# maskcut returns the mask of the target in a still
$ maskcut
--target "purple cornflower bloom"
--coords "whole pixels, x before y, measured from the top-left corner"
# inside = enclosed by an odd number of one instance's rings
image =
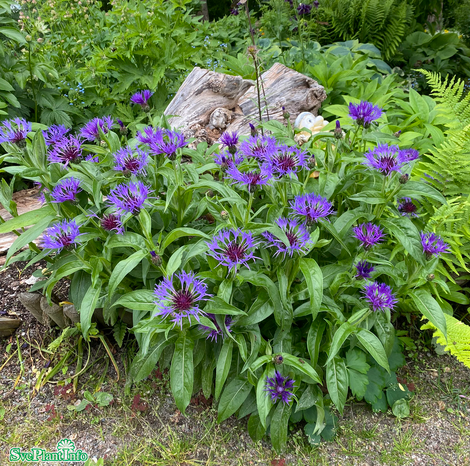
[[[236,272],[239,266],[245,265],[248,268],[247,262],[252,259],[259,259],[254,255],[254,251],[258,245],[254,240],[252,234],[243,232],[239,229],[230,229],[228,230],[222,230],[213,238],[211,242],[205,242],[209,249],[207,254],[217,260],[220,265],[228,267],[230,271],[234,270]]]
[[[392,292],[392,288],[383,283],[372,282],[365,285],[365,289],[363,291],[365,298],[369,303],[371,308],[374,312],[380,311],[384,311],[387,309],[393,310],[393,309],[398,301]]]
[[[43,130],[42,133],[44,137],[47,146],[54,146],[60,142],[66,135],[70,130],[63,125],[51,125],[47,130]]]
[[[425,253],[428,260],[433,256],[438,257],[443,253],[449,252],[449,245],[443,241],[441,237],[432,232],[428,233],[421,232],[421,243],[423,248],[423,252]]]
[[[402,216],[414,217],[418,217],[417,210],[417,206],[413,203],[412,199],[406,197],[398,200],[398,204],[397,208],[399,212],[400,212]]]
[[[100,221],[101,227],[105,230],[110,231],[114,231],[118,234],[124,235],[124,229],[122,223],[121,216],[117,214],[104,214]]]
[[[46,203],[45,194],[43,193],[48,192],[48,189],[44,187],[43,186],[41,182],[34,182],[35,188],[36,186],[39,190],[38,197],[37,197],[41,204],[45,204]]]
[[[277,144],[275,138],[267,136],[252,136],[241,143],[239,150],[246,157],[252,157],[256,158],[260,161],[264,161],[269,160],[271,155],[275,154],[277,148]]]
[[[238,165],[244,160],[242,155],[238,152],[234,153],[233,155],[227,151],[220,154],[215,154],[214,161],[216,164],[220,165],[222,169],[226,169],[230,167]]]
[[[57,184],[53,189],[51,193],[52,201],[54,203],[61,203],[66,201],[70,201],[72,202],[76,200],[76,195],[82,191],[80,187],[80,180],[72,177],[64,179]]]
[[[239,140],[238,134],[236,132],[232,133],[224,132],[220,138],[219,137],[219,142],[223,145],[227,147],[228,151],[233,155],[237,150],[236,145],[238,144]]]
[[[154,292],[157,299],[154,303],[156,304],[157,310],[154,316],[161,316],[163,320],[170,316],[170,320],[182,328],[184,318],[187,317],[190,323],[193,316],[199,323],[199,316],[205,314],[199,307],[199,302],[208,300],[213,295],[207,294],[207,285],[192,272],[187,273],[183,270],[180,274],[175,274],[168,278],[164,277],[162,281],[156,285]]]
[[[100,136],[98,128],[100,128],[104,134],[107,134],[113,126],[114,122],[111,116],[106,116],[102,118],[96,117],[89,121],[80,131],[80,135],[89,141],[99,140]]]
[[[271,180],[273,175],[271,170],[269,166],[262,166],[260,170],[256,170],[245,172],[241,172],[237,167],[233,165],[228,168],[227,173],[232,180],[233,180],[232,184],[236,184],[236,183],[247,186],[248,191],[252,192],[251,191],[258,186],[269,184]]]
[[[291,379],[287,377],[283,377],[278,371],[275,371],[275,375],[271,378],[267,377],[266,382],[265,391],[269,393],[271,397],[271,401],[275,403],[280,400],[285,404],[289,404],[294,396],[293,391],[295,380]]]
[[[186,146],[189,142],[186,142],[183,134],[178,132],[166,129],[157,129],[154,134],[153,129],[151,132],[144,130],[147,137],[139,139],[140,141],[148,144],[152,153],[157,155],[162,154],[171,159],[173,159],[176,155],[177,150]]]
[[[353,233],[356,238],[360,241],[362,246],[366,249],[370,249],[375,245],[383,240],[384,236],[383,230],[378,226],[374,224],[370,223],[363,223],[353,228]]]
[[[130,99],[131,102],[135,104],[139,105],[145,110],[149,110],[150,108],[148,104],[148,101],[154,93],[149,90],[143,90],[132,95]]]
[[[403,162],[404,163],[408,163],[413,161],[419,158],[419,153],[416,149],[410,148],[408,149],[400,150],[400,157]]]
[[[206,326],[202,325],[199,326],[201,330],[208,332],[206,339],[211,339],[211,341],[217,342],[219,335],[223,340],[224,336],[224,332],[223,331],[217,322],[214,314],[208,313],[206,316],[212,321],[217,329],[217,331],[211,327]],[[231,332],[231,324],[232,320],[231,316],[225,316],[225,326],[228,332]]]
[[[23,119],[19,118],[8,120],[2,122],[3,127],[0,127],[0,143],[8,142],[14,144],[23,144],[23,141],[27,138],[27,134],[32,131],[32,124]]]
[[[365,279],[370,278],[371,274],[374,270],[374,267],[370,264],[365,261],[359,261],[355,266],[357,270],[356,278],[358,278]]]
[[[230,14],[234,16],[240,15],[239,14],[239,10],[237,8],[233,8],[230,10]]]
[[[46,229],[43,241],[43,247],[47,249],[56,249],[59,253],[64,248],[70,248],[77,243],[77,237],[80,236],[79,227],[74,220],[70,221],[65,220]]]
[[[70,164],[68,163],[77,162],[81,159],[83,155],[82,150],[82,140],[72,135],[68,136],[69,137],[64,137],[60,140],[53,144],[48,155],[49,162],[54,163],[59,163],[66,167]]]
[[[364,154],[366,159],[363,163],[368,166],[380,172],[386,177],[396,171],[399,172],[403,166],[407,161],[404,157],[402,151],[399,150],[398,146],[393,145],[389,146],[386,144],[379,144],[375,149],[370,150]]]
[[[94,154],[90,154],[86,156],[85,161],[88,162],[95,163],[99,163],[99,159],[98,155]]]
[[[140,181],[136,182],[131,182],[127,184],[120,184],[113,189],[108,196],[108,200],[113,204],[116,209],[117,213],[121,215],[127,212],[137,215],[146,202],[148,198],[150,191],[146,185]]]
[[[298,217],[300,217],[309,224],[317,222],[322,218],[326,218],[330,215],[334,214],[333,205],[325,198],[314,193],[304,195],[296,196],[294,200],[290,202],[290,206]]]
[[[268,155],[266,160],[273,173],[282,176],[288,174],[294,174],[303,168],[307,168],[307,154],[296,147],[292,147],[285,145],[283,145],[278,147],[276,152]]]
[[[284,242],[269,232],[262,233],[262,236],[267,240],[266,247],[273,247],[277,249],[274,255],[275,257],[281,254],[285,256],[288,255],[292,257],[294,253],[304,254],[308,251],[309,245],[311,242],[310,236],[305,225],[298,223],[295,219],[279,218],[276,222],[279,227],[283,230],[286,235],[289,242],[289,246],[285,246]]]
[[[318,0],[314,0],[313,5],[316,9],[318,9],[320,4],[320,2]]]
[[[152,126],[148,126],[143,129],[143,131],[139,131],[136,136],[136,139],[140,142],[148,145],[152,140],[161,138],[161,133],[164,131],[160,128],[156,128],[155,130]]]
[[[357,124],[366,128],[370,127],[371,123],[381,117],[383,113],[382,109],[376,106],[369,102],[365,101],[362,101],[358,104],[349,103],[349,115]]]
[[[297,8],[297,13],[300,15],[307,15],[311,13],[312,7],[311,5],[305,4],[300,3],[298,7]]]
[[[124,172],[124,174],[135,174],[133,175],[141,174],[146,175],[145,167],[148,165],[148,154],[140,149],[133,149],[128,146],[120,149],[113,155],[115,162],[114,169],[120,171]]]

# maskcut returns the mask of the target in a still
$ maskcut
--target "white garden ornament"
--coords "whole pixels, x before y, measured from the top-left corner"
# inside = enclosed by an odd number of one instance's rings
[[[316,116],[309,112],[301,112],[297,117],[294,124],[294,128],[297,129],[307,128],[312,132],[302,131],[295,135],[294,140],[300,145],[301,145],[308,141],[312,135],[314,135],[322,131],[323,129],[329,122],[321,116]]]

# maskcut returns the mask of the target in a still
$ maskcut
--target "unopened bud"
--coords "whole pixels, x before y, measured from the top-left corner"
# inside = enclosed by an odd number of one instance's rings
[[[290,113],[287,111],[286,110],[284,106],[282,108],[283,113],[283,117],[286,121],[287,120],[290,118]]]
[[[158,267],[159,266],[162,264],[162,259],[160,255],[159,255],[154,251],[150,251],[151,259],[152,263],[156,266]]]
[[[399,181],[401,184],[406,184],[409,180],[409,174],[403,174],[404,175],[400,176]]]
[[[149,112],[150,110],[150,106],[146,103],[141,106],[144,112]]]
[[[252,137],[256,137],[258,133],[257,129],[255,127],[252,123],[249,123],[251,134]]]
[[[38,44],[39,43],[43,43],[44,41],[44,39],[40,37],[40,38],[37,39]]]
[[[279,365],[283,363],[283,357],[280,355],[278,355],[273,358],[274,365],[275,364]]]
[[[396,132],[395,131],[394,136],[398,138],[400,135],[402,131],[400,130]]]
[[[342,139],[343,137],[343,131],[341,128],[341,126],[339,120],[336,120],[336,127],[334,131],[334,135],[336,139]]]
[[[426,278],[428,282],[429,281],[433,281],[435,279],[435,275],[431,273],[432,274],[428,274]]]
[[[227,220],[229,219],[229,215],[227,211],[224,210],[220,212],[220,215],[223,220]]]
[[[102,141],[104,140],[100,141],[100,146],[103,147],[107,147],[107,145],[106,141]]]
[[[308,167],[313,169],[316,165],[315,158],[316,157],[312,156],[308,159]]]
[[[214,197],[214,191],[211,189],[209,189],[206,193],[206,195],[210,198]]]
[[[30,42],[32,39],[31,35],[27,34],[29,35],[26,35],[25,40],[26,38],[26,41]]]

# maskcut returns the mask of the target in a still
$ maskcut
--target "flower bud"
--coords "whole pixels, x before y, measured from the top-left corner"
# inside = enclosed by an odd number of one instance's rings
[[[150,110],[150,106],[146,103],[142,105],[141,106],[143,111],[145,112],[149,112]]]
[[[229,215],[227,211],[224,210],[220,212],[220,215],[223,220],[227,220],[229,219]]]
[[[25,40],[26,38],[26,41],[30,42],[32,39],[31,35],[27,34],[29,35],[26,35]]]
[[[211,189],[209,189],[206,193],[206,195],[210,198],[214,197],[214,191]]]
[[[103,147],[107,147],[107,145],[106,141],[100,141],[100,146]]]
[[[342,139],[343,137],[343,131],[341,128],[341,126],[339,120],[336,120],[336,127],[334,131],[334,135],[336,139]]]
[[[38,44],[39,43],[43,43],[44,41],[44,39],[40,37],[37,39]]]
[[[283,116],[284,119],[287,120],[290,118],[290,113],[287,111],[286,110],[284,106],[282,106]]]
[[[162,259],[160,255],[159,255],[154,251],[150,251],[151,259],[152,263],[156,266],[161,266],[162,262]]]
[[[308,167],[312,169],[315,168],[316,164],[314,155],[313,157],[312,155],[308,160]]]
[[[274,364],[275,364],[279,365],[283,363],[283,357],[280,355],[276,355],[273,359]]]
[[[251,123],[249,123],[250,128],[251,132],[251,136],[253,137],[257,136],[258,132],[254,125]]]
[[[409,174],[403,174],[404,175],[400,176],[399,181],[401,184],[406,184],[409,180]]]
[[[400,135],[402,131],[400,130],[396,132],[395,131],[394,136],[398,138]]]
[[[435,275],[431,273],[432,274],[428,274],[426,278],[428,282],[429,281],[433,281],[435,279]]]

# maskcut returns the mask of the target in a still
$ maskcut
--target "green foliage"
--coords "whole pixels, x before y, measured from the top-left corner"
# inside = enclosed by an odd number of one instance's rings
[[[333,0],[327,7],[327,12],[330,16],[329,21],[336,35],[343,40],[356,39],[363,43],[370,42],[380,49],[386,60],[390,59],[396,52],[406,32],[413,15],[413,7],[405,1],[393,0]]]
[[[429,322],[421,327],[423,329],[432,329],[436,338],[436,344],[437,343],[445,347],[445,351],[447,351],[454,356],[461,362],[470,368],[470,326],[450,315],[446,314],[445,316],[447,323],[447,338],[430,322]]]

